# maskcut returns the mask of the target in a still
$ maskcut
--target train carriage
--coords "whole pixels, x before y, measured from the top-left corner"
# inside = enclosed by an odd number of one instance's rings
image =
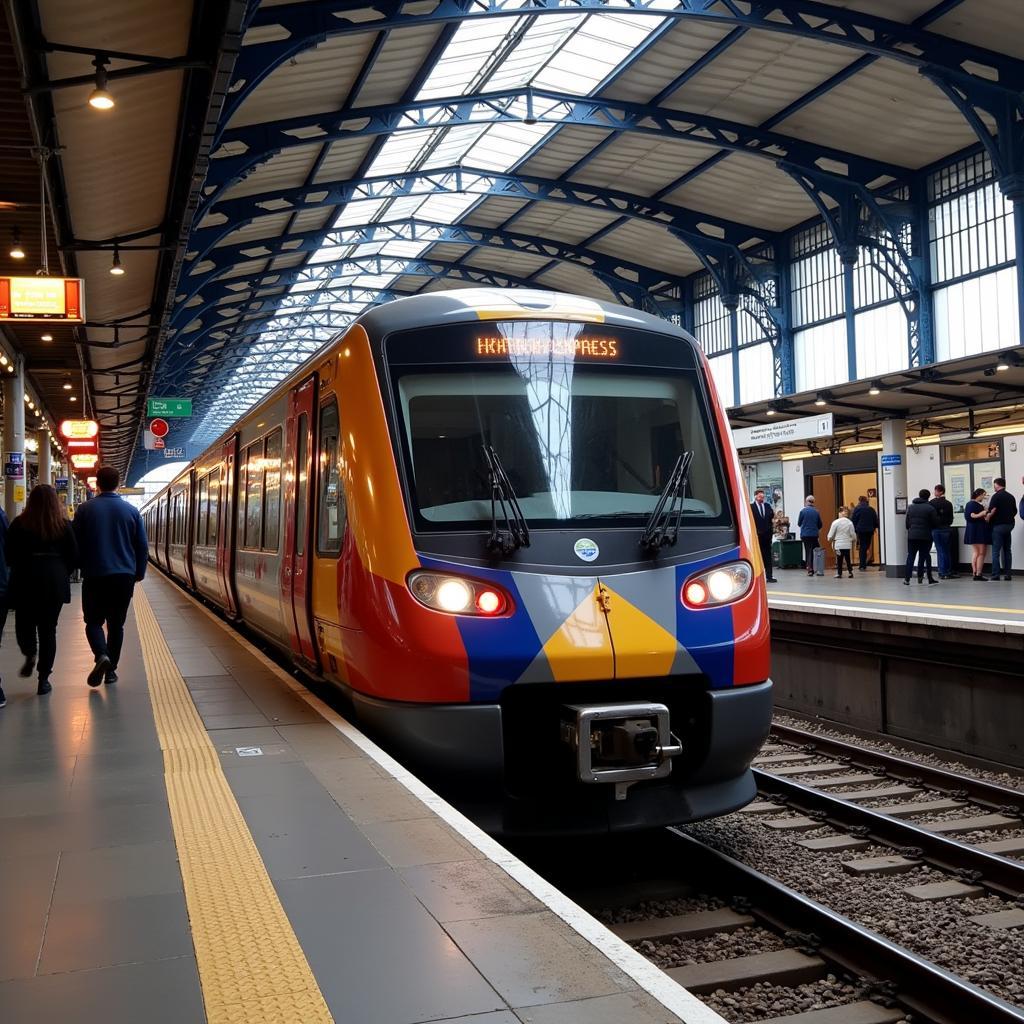
[[[755,794],[749,766],[771,723],[766,597],[735,451],[705,360],[690,335],[653,316],[583,298],[528,291],[463,290],[404,299],[373,309],[254,408],[144,510],[158,566],[260,634],[307,672],[345,688],[360,719],[425,776],[460,790],[473,816],[496,833],[636,829],[694,820],[742,807]]]

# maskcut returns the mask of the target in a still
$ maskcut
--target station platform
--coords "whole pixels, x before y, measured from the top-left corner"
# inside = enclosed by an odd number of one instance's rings
[[[967,574],[955,580],[944,580],[933,586],[916,583],[916,574],[907,588],[900,578],[888,577],[875,566],[863,572],[854,569],[854,578],[835,579],[834,570],[827,570],[824,576],[809,577],[802,569],[776,570],[777,583],[767,587],[770,610],[804,612],[829,618],[879,617],[888,621],[994,633],[1024,635],[1024,576],[1017,576],[1010,582],[976,582]]]
[[[62,616],[52,695],[37,698],[34,679],[20,679],[11,621],[0,654],[0,671],[9,702],[0,715],[0,1021],[74,1020],[77,1024],[240,1022],[395,1024],[441,1021],[480,1024],[675,1024],[715,1024],[722,1019],[484,834],[246,640],[166,580],[153,573],[136,592],[117,684],[90,691],[84,680],[92,661],[81,626],[78,592]]]

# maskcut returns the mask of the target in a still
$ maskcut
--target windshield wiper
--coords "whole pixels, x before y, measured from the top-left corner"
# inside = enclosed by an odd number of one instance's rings
[[[653,554],[664,546],[676,544],[683,505],[683,494],[694,453],[690,450],[680,455],[673,469],[644,529],[640,542],[641,547]]]
[[[530,537],[528,525],[520,507],[513,487],[494,448],[484,443],[483,449],[488,471],[491,494],[492,528],[486,543],[487,550],[507,556],[522,547],[530,547]],[[504,529],[499,528],[499,505],[501,518],[504,522]]]

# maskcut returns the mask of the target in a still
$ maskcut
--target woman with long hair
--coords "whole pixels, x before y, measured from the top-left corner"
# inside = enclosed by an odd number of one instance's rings
[[[963,541],[970,546],[972,551],[971,563],[974,581],[989,581],[984,572],[987,549],[991,542],[992,536],[990,523],[991,515],[985,504],[987,493],[984,488],[976,488],[971,495],[971,500],[965,504],[964,511],[966,527]]]
[[[30,492],[25,511],[14,519],[8,531],[5,547],[6,561],[10,569],[9,600],[15,611],[15,629],[17,642],[25,660],[19,674],[23,677],[30,676],[38,661],[38,695],[45,695],[51,691],[50,677],[56,654],[56,632],[58,619],[64,604],[70,603],[70,575],[78,563],[78,550],[71,524],[66,517],[54,488],[48,485],[38,485]]]

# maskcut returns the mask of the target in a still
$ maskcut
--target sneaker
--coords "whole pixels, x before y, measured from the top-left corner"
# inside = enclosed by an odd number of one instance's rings
[[[904,585],[910,586],[910,582],[909,578],[903,580]]]
[[[52,689],[51,684],[48,679],[41,679],[38,684],[37,691],[37,695],[46,695],[50,693]]]
[[[111,669],[111,664],[109,659],[105,654],[97,660],[93,669],[87,676],[87,682],[89,686],[94,688],[100,686],[103,682],[106,675]]]
[[[853,573],[851,571],[848,575],[848,578],[853,579],[854,577]]]
[[[19,676],[25,678],[29,677],[34,670],[36,662],[36,655],[27,656],[19,672]]]
[[[1003,581],[1010,582],[1012,582],[1012,576],[1010,575],[1004,575],[1003,577]]]
[[[105,679],[105,683],[108,685],[116,683],[119,679],[115,670],[111,669],[106,674]]]
[[[928,580],[928,585],[938,585],[939,581],[937,579],[931,578],[929,579]]]
[[[988,577],[981,575],[976,575],[973,577],[974,581],[981,581],[985,582],[989,581]]]
[[[0,708],[6,707],[7,702],[6,697],[1,686],[0,688]]]

